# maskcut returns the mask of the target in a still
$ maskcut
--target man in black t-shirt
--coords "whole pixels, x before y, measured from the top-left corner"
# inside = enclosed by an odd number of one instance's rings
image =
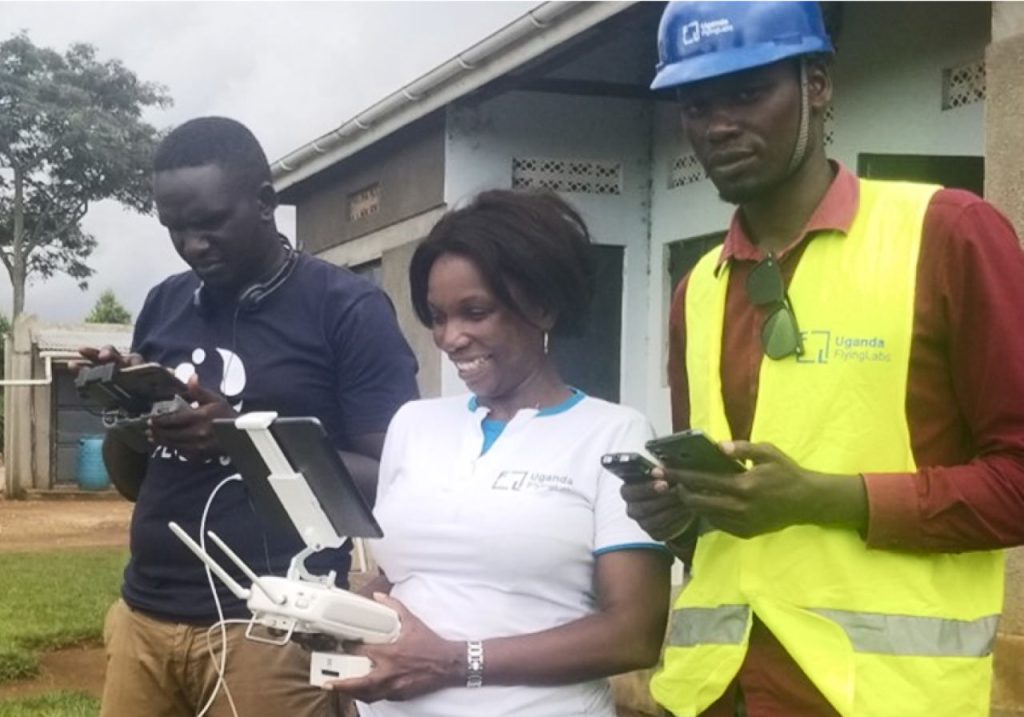
[[[122,598],[109,611],[105,631],[108,661],[101,716],[156,715],[194,717],[218,688],[218,664],[207,651],[207,633],[221,618],[203,567],[166,527],[173,519],[195,537],[205,513],[205,527],[218,533],[257,573],[285,574],[290,558],[303,547],[294,531],[284,532],[255,514],[243,482],[220,483],[235,471],[218,447],[211,421],[255,410],[272,410],[283,416],[316,416],[369,498],[373,497],[377,465],[387,424],[399,406],[416,396],[416,361],[398,329],[391,303],[378,288],[347,270],[295,252],[277,231],[273,215],[277,203],[266,158],[254,136],[241,124],[224,118],[199,118],[177,128],[163,140],[155,158],[153,185],[159,218],[190,270],[170,277],[151,289],[136,323],[131,355],[122,357],[110,347],[82,349],[85,358],[124,365],[150,361],[170,367],[187,385],[191,408],[150,420],[151,450],[140,454],[110,434],[104,442],[104,459],[115,487],[136,503],[131,530],[131,556],[125,572]],[[272,646],[245,639],[243,624],[228,624],[224,684],[207,715],[232,715],[231,700],[239,717],[330,715],[339,708],[331,694],[308,685],[309,655],[298,645]],[[306,564],[318,572],[336,571],[343,581],[349,567],[348,549],[320,552]],[[216,583],[223,618],[239,620],[249,616],[244,604]],[[213,645],[219,651],[219,631],[211,631]]]

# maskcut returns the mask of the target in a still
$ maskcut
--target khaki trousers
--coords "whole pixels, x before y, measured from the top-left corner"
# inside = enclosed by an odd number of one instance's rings
[[[207,628],[158,620],[133,610],[120,599],[108,610],[104,630],[107,665],[100,717],[196,717],[217,686],[221,644],[220,629],[212,631],[211,639],[218,662],[214,663],[207,649]],[[349,706],[342,704],[341,695],[308,685],[310,653],[291,642],[284,646],[265,645],[244,638],[246,625],[227,625],[227,652],[225,679],[239,717],[338,717],[348,713]],[[211,717],[234,717],[223,685],[207,715]]]

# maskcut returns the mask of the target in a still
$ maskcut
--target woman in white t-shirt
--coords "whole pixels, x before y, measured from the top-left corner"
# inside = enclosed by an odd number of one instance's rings
[[[627,516],[617,479],[600,467],[604,452],[641,450],[652,429],[638,412],[588,396],[566,384],[549,352],[549,342],[580,328],[592,291],[589,233],[578,214],[556,195],[495,190],[480,194],[465,207],[446,213],[418,248],[409,267],[413,308],[473,394],[408,403],[392,420],[385,443],[375,512],[386,537],[370,545],[384,575],[376,582],[377,599],[399,611],[403,630],[395,644],[354,647],[375,663],[368,677],[334,682],[334,687],[358,699],[360,714],[369,717],[560,717],[616,714],[606,676],[652,665],[658,658],[668,607],[670,557]]]

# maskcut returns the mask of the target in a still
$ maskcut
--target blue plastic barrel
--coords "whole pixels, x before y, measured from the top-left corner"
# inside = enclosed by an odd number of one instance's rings
[[[77,455],[76,476],[79,489],[92,491],[108,489],[110,482],[102,457],[102,449],[103,437],[91,435],[82,437],[79,441]]]

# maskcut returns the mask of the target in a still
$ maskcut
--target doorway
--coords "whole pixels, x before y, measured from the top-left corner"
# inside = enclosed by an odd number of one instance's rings
[[[622,318],[623,263],[624,250],[621,246],[593,245],[591,248],[595,272],[595,291],[583,333],[578,336],[559,336],[551,338],[551,351],[566,382],[592,396],[618,403],[620,396],[620,365]]]
[[[878,154],[862,153],[858,154],[857,173],[862,178],[911,181],[941,185],[947,188],[965,189],[983,197],[984,185],[984,157],[974,156],[924,155]]]

